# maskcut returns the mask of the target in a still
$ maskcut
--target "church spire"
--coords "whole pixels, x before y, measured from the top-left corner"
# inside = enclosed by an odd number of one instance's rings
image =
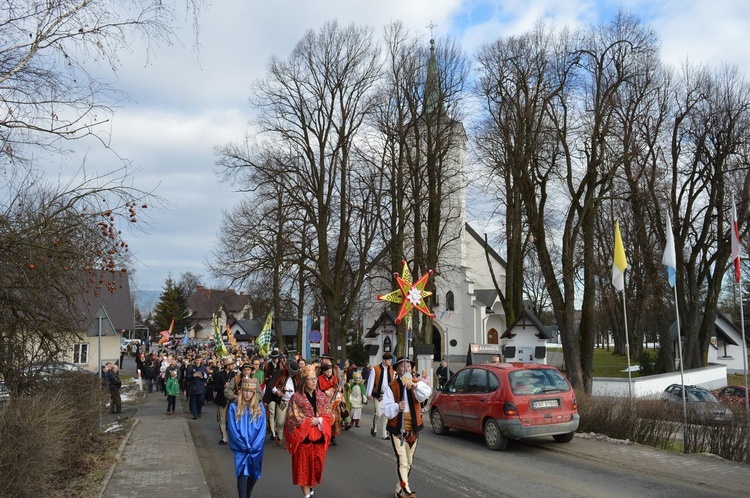
[[[440,82],[438,69],[435,52],[435,39],[430,39],[430,58],[428,63],[427,76],[424,99],[424,106],[425,114],[432,114],[441,109],[441,101]]]

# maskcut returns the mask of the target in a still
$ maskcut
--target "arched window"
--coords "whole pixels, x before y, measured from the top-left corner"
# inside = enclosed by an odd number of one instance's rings
[[[392,344],[390,336],[385,336],[383,344],[383,351],[386,352],[392,352]]]
[[[455,310],[454,295],[452,291],[448,291],[446,295],[446,310],[451,311]]]

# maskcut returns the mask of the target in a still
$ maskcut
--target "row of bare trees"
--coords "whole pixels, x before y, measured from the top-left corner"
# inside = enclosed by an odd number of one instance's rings
[[[477,130],[480,159],[500,178],[507,198],[508,247],[532,252],[539,265],[561,335],[568,372],[575,387],[591,388],[593,351],[597,335],[605,326],[615,331],[620,351],[624,352],[624,324],[620,301],[610,283],[614,221],[619,218],[630,264],[625,292],[631,349],[638,356],[646,330],[657,330],[663,365],[673,365],[674,353],[668,327],[675,318],[674,304],[661,261],[667,230],[673,228],[678,254],[677,283],[678,307],[685,340],[684,359],[686,368],[704,366],[730,250],[731,196],[738,200],[741,231],[745,234],[749,199],[747,165],[750,87],[737,71],[723,66],[714,70],[686,63],[679,71],[665,66],[658,58],[658,42],[651,29],[632,16],[620,12],[608,23],[575,33],[540,25],[524,35],[502,39],[483,48],[479,56],[480,75],[479,90],[487,111]],[[509,282],[519,277],[511,273],[525,270],[522,266],[508,263]],[[668,214],[674,227],[666,226]]]
[[[660,62],[657,38],[649,27],[631,15],[619,12],[611,21],[575,32],[539,24],[529,32],[484,45],[475,56],[476,78],[471,80],[470,61],[455,42],[444,40],[429,48],[397,22],[387,27],[379,43],[371,29],[330,23],[306,34],[286,60],[270,59],[266,76],[256,84],[250,102],[256,117],[246,142],[218,148],[222,174],[248,193],[248,200],[227,216],[214,271],[235,279],[261,278],[273,289],[274,307],[300,315],[304,307],[326,313],[335,332],[331,346],[345,346],[344,334],[357,320],[358,296],[368,275],[386,277],[377,287],[390,289],[387,279],[407,256],[415,273],[444,268],[452,261],[446,249],[459,234],[466,170],[462,161],[467,136],[462,125],[469,109],[474,110],[468,133],[477,161],[489,173],[491,193],[501,201],[499,226],[507,247],[506,286],[500,292],[509,324],[521,310],[523,301],[543,288],[561,334],[569,376],[575,387],[589,391],[593,374],[593,351],[597,336],[612,328],[620,353],[625,345],[622,309],[610,282],[614,221],[619,218],[630,263],[626,289],[631,353],[638,355],[645,332],[657,330],[664,364],[674,365],[669,328],[675,308],[660,264],[669,213],[678,249],[678,306],[685,336],[685,366],[703,365],[730,251],[729,226],[731,195],[736,195],[742,227],[750,207],[750,193],[747,188],[748,84],[737,71],[727,67],[712,69],[686,64],[678,71]],[[417,337],[431,344],[431,322],[423,320]]]

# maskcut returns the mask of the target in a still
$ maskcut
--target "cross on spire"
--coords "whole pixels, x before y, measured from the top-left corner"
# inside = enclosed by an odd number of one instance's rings
[[[433,34],[434,29],[439,25],[436,24],[431,20],[429,25],[426,26],[426,28],[429,28],[431,33],[431,38],[434,38],[434,32]]]

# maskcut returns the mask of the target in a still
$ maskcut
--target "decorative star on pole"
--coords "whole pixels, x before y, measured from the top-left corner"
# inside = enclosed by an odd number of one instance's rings
[[[406,261],[402,261],[403,267],[401,275],[394,273],[399,289],[385,295],[377,295],[378,300],[392,302],[398,304],[402,304],[395,321],[398,325],[405,316],[410,324],[410,312],[415,309],[428,316],[435,319],[435,315],[431,313],[426,304],[424,298],[429,296],[433,293],[424,290],[429,276],[433,274],[432,269],[421,276],[417,282],[412,284],[412,278]]]

